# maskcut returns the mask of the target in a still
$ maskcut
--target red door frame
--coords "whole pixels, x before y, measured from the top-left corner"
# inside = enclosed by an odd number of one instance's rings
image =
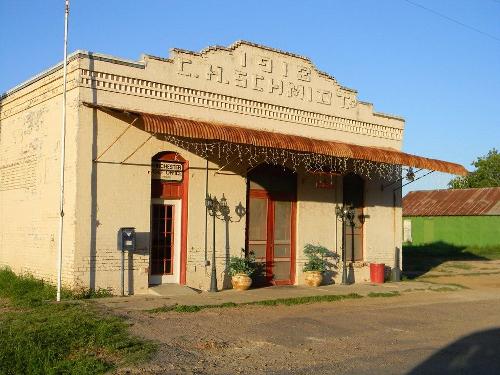
[[[188,161],[175,152],[166,151],[158,154],[153,157],[153,160],[170,161],[174,161],[182,163],[183,167],[183,177],[182,182],[164,182],[159,186],[152,183],[152,191],[151,198],[174,199],[181,199],[181,238],[180,261],[180,270],[179,281],[180,285],[186,285],[187,244],[188,218],[188,202],[189,180],[189,161]]]
[[[247,202],[247,207],[249,207],[249,201],[251,197],[267,199],[267,221],[266,264],[266,285],[294,285],[295,281],[296,249],[296,202],[297,204],[296,194],[284,193],[270,193],[264,190],[258,189],[248,189]],[[291,228],[290,238],[290,280],[280,280],[276,281],[272,279],[272,264],[274,260],[274,225],[275,221],[274,214],[274,201],[287,201],[291,202],[291,215],[290,224]],[[248,230],[249,224],[249,214],[247,217],[246,244],[247,250],[249,243]]]

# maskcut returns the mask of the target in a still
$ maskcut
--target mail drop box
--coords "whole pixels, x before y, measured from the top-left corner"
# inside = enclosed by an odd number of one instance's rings
[[[133,251],[135,250],[136,240],[136,235],[135,228],[133,227],[123,227],[119,229],[118,236],[118,249],[122,251]]]

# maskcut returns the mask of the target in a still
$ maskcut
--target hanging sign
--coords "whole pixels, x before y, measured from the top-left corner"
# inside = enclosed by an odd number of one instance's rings
[[[317,181],[316,184],[316,188],[321,189],[334,189],[335,187],[334,183],[329,181]]]
[[[336,173],[318,172],[315,173],[316,176],[317,174],[317,178],[315,186],[319,189],[335,189],[334,178],[335,175],[337,175]]]
[[[154,161],[152,167],[152,178],[158,180],[176,182],[181,182],[183,178],[183,165],[182,163],[166,161]]]

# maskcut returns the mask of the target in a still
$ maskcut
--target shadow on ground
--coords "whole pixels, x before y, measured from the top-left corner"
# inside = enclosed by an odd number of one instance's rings
[[[404,274],[407,278],[412,279],[423,275],[445,262],[450,261],[485,260],[489,260],[489,258],[473,253],[465,246],[458,246],[439,241],[428,244],[415,246],[411,245],[403,245],[403,266]]]
[[[410,371],[407,375],[428,374],[500,374],[500,329],[491,329],[472,334],[456,341],[445,347]]]

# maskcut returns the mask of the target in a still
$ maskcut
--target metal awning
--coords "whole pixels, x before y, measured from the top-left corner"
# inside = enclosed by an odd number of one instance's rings
[[[331,157],[373,162],[388,165],[395,165],[413,167],[465,176],[467,171],[462,165],[445,161],[418,156],[387,148],[357,145],[338,141],[329,141],[299,136],[218,123],[193,120],[176,117],[152,114],[106,106],[85,103],[87,106],[113,112],[124,112],[137,115],[142,121],[141,125],[145,131],[156,134],[164,134],[169,136],[190,139],[194,141],[222,142],[230,144],[250,145],[257,147],[280,150],[287,150],[291,152],[321,155]]]
[[[229,125],[191,120],[174,117],[142,113],[138,113],[144,122],[144,129],[149,132],[160,134],[166,134],[179,137],[253,145],[263,147],[310,153],[390,164],[402,165],[460,175],[466,175],[467,171],[462,165],[444,161],[417,156],[395,150],[376,147],[356,145],[337,141],[327,141],[300,136],[246,128]]]

